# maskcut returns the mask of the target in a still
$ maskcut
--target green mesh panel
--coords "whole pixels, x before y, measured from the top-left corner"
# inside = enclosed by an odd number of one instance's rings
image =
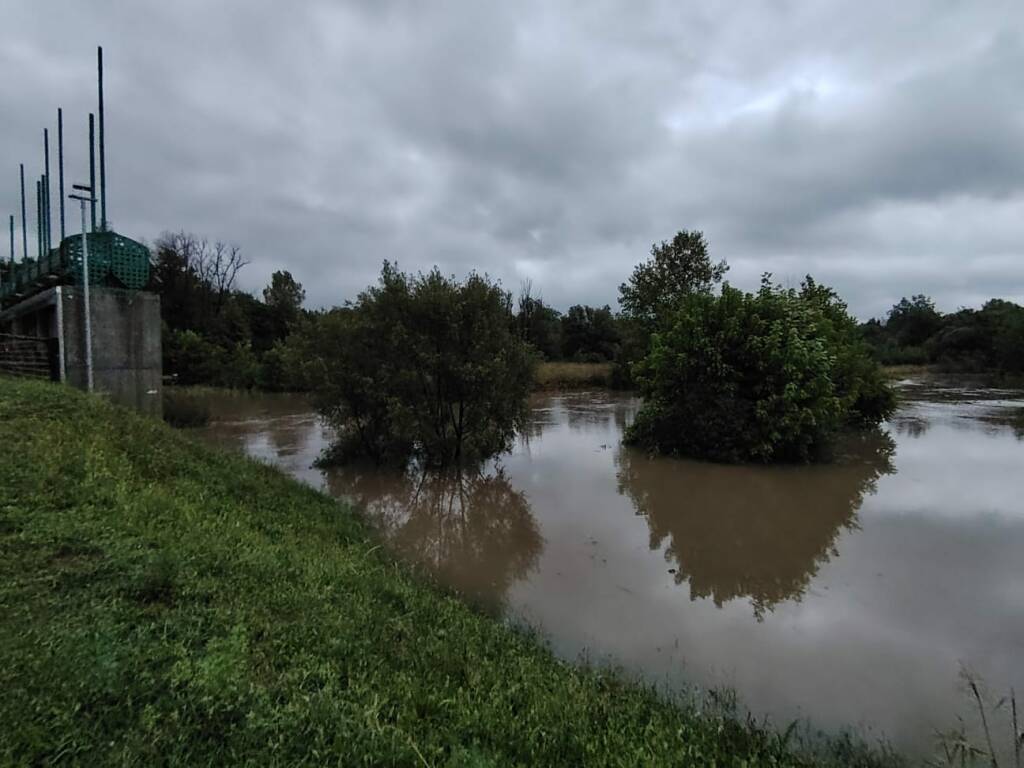
[[[110,251],[110,269],[112,274],[122,287],[136,290],[144,288],[149,281],[150,267],[150,255],[148,250],[144,245],[115,233],[107,233],[113,236]]]
[[[144,245],[114,232],[95,232],[87,235],[89,250],[89,284],[112,286],[141,291],[148,283],[150,271],[150,253]],[[56,282],[82,283],[82,240],[80,234],[65,237],[59,249],[54,249],[40,259],[30,259],[7,268],[0,284],[0,299],[14,300],[16,296],[24,297]]]
[[[101,232],[87,234],[89,257],[89,284],[100,284],[104,282],[109,271],[110,263],[110,240],[113,233]],[[82,236],[69,236],[62,242],[62,249],[67,272],[75,283],[80,285],[83,281]]]

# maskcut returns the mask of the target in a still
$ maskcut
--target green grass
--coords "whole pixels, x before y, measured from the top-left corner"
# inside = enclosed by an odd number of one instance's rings
[[[556,390],[601,387],[609,387],[611,373],[613,365],[610,363],[544,362],[538,365],[535,377],[535,388],[545,390]]]
[[[844,741],[828,742],[815,759],[799,756],[788,736],[692,703],[672,702],[613,673],[560,662],[530,635],[472,610],[456,597],[426,583],[384,554],[347,508],[266,466],[203,446],[186,435],[58,385],[0,380],[0,764],[165,765],[715,765],[720,766],[879,765],[882,759]]]

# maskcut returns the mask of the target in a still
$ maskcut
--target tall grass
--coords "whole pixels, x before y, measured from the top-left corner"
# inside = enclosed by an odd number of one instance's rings
[[[961,717],[956,727],[936,734],[937,756],[927,763],[935,768],[964,768],[987,765],[991,768],[1022,768],[1024,764],[1024,735],[1018,713],[1018,704],[1015,691],[1011,688],[1008,694],[994,701],[978,676],[964,667],[961,672],[964,689],[973,706],[977,721],[973,724]]]
[[[612,367],[612,363],[543,362],[538,366],[535,377],[535,387],[544,390],[576,389],[585,388],[597,388],[610,386]]]

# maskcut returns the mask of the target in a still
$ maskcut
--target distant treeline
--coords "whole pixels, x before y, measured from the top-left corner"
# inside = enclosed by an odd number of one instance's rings
[[[336,310],[309,311],[302,307],[306,292],[288,271],[276,271],[260,297],[235,288],[238,274],[247,264],[238,248],[181,232],[163,235],[155,242],[153,275],[150,288],[162,296],[164,372],[178,383],[273,390],[293,390],[305,386],[298,378],[300,338],[314,333],[320,319]],[[860,331],[880,364],[935,364],[957,371],[1024,371],[1024,306],[993,298],[980,309],[961,309],[948,315],[938,312],[930,298],[918,295],[898,302],[883,320],[873,319],[860,325]],[[631,386],[631,364],[645,355],[651,329],[632,303],[646,306],[641,294],[658,292],[635,275],[620,290],[630,311],[614,312],[610,306],[573,305],[564,314],[546,303],[528,282],[523,284],[507,318],[513,331],[534,348],[542,361],[615,362],[613,384]],[[719,272],[704,276],[709,284],[720,277],[725,264],[708,267]]]
[[[939,313],[931,299],[923,295],[916,295],[909,299],[904,298],[892,308],[884,320],[872,319],[860,326],[865,340],[871,347],[877,360],[884,365],[910,364],[915,365],[934,364],[951,371],[1024,373],[1024,306],[1000,299],[991,299],[979,309],[962,308],[949,314]]]
[[[312,315],[301,307],[306,295],[302,287],[287,271],[275,271],[260,298],[235,288],[238,274],[247,264],[237,246],[213,243],[190,233],[163,234],[156,242],[150,289],[161,295],[163,372],[178,384],[193,385],[199,384],[233,388],[289,389],[292,382],[288,379],[284,362],[287,339]]]
[[[312,334],[320,319],[334,310],[309,311],[302,307],[306,292],[288,271],[276,271],[260,297],[236,288],[237,274],[248,264],[238,247],[210,241],[190,233],[165,233],[155,242],[151,289],[161,295],[163,327],[163,372],[180,384],[291,391],[304,385],[294,377],[296,361],[288,358],[297,353],[294,335]],[[535,348],[541,359],[583,362],[611,362],[619,359],[629,323],[606,306],[574,305],[564,315],[533,295],[528,283],[523,285],[508,320],[513,330]]]

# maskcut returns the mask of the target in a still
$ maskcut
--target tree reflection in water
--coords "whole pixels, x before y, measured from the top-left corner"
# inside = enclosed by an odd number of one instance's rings
[[[800,600],[821,564],[838,555],[834,545],[841,530],[857,528],[856,513],[865,497],[874,493],[879,476],[893,472],[894,443],[888,434],[873,431],[848,438],[833,464],[812,466],[733,466],[653,457],[622,447],[617,458],[619,492],[630,498],[638,514],[646,517],[650,531],[650,547],[657,550],[667,542],[665,560],[676,563],[675,583],[689,582],[691,600],[710,597],[719,608],[734,598],[749,598],[758,621],[784,600]]]
[[[484,607],[500,609],[509,586],[534,568],[544,543],[525,494],[512,488],[502,468],[486,471],[437,472],[412,469],[402,472],[388,472],[376,467],[347,466],[330,470],[327,480],[330,493],[350,499],[393,551],[405,559],[428,569],[443,583],[453,587]]]

